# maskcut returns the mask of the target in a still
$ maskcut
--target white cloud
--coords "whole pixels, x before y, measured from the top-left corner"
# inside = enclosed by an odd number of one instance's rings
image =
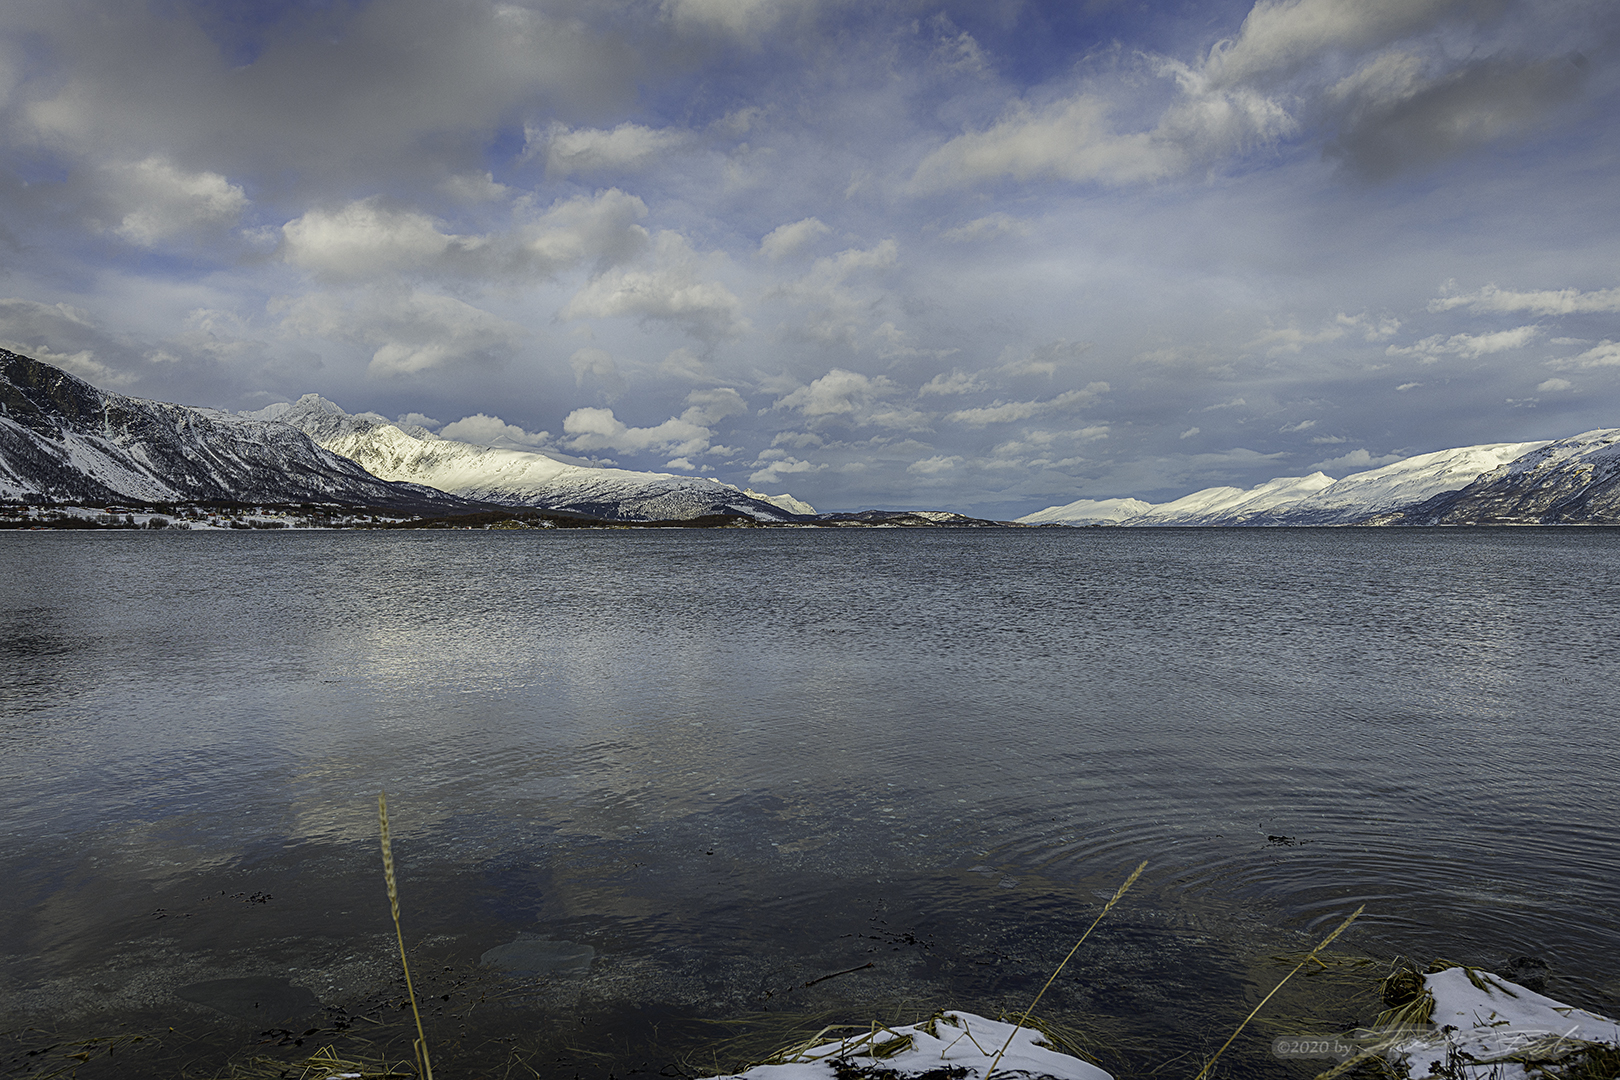
[[[831,229],[817,218],[810,217],[796,222],[779,226],[762,238],[760,245],[760,251],[774,261],[796,253],[819,237],[830,233]]]
[[[146,247],[199,227],[221,227],[233,225],[249,204],[242,188],[216,172],[183,172],[162,155],[152,155],[139,162],[110,168],[115,199],[130,208],[112,231],[130,243]]]
[[[434,429],[440,427],[440,421],[419,412],[406,412],[395,419],[400,426],[413,427],[420,427],[426,429]]]
[[[815,463],[794,458],[780,451],[768,450],[761,454],[755,465],[762,466],[750,475],[749,484],[772,485],[779,483],[783,477],[790,475],[824,471],[829,467],[826,463]]]
[[[1408,382],[1397,385],[1396,392],[1404,392],[1421,387],[1425,384],[1419,382]]]
[[[571,129],[560,123],[554,122],[543,129],[532,127],[527,129],[524,157],[543,156],[548,176],[564,177],[585,173],[616,172],[639,172],[648,168],[659,158],[687,143],[690,137],[682,132],[653,129],[626,121],[610,130],[594,129]]]
[[[749,328],[739,299],[722,283],[700,278],[705,265],[715,260],[699,257],[680,234],[666,231],[658,235],[651,266],[644,268],[616,268],[590,281],[559,314],[564,319],[625,316],[672,325],[703,341],[712,342],[736,337]]]
[[[280,305],[285,314],[282,327],[293,334],[321,337],[376,347],[368,369],[371,374],[389,376],[415,373],[464,361],[505,359],[529,333],[525,328],[460,300],[419,290],[401,291],[375,290],[349,297],[329,294],[314,294]]]
[[[1000,211],[943,231],[940,235],[945,240],[958,243],[981,242],[1005,236],[1025,237],[1033,230],[1028,223]]]
[[[598,271],[633,258],[648,246],[648,233],[637,222],[648,213],[643,201],[614,188],[591,195],[560,200],[544,211],[521,220],[510,232],[486,235],[456,235],[443,230],[439,221],[418,211],[387,207],[376,197],[353,201],[336,210],[312,210],[282,226],[283,258],[328,280],[349,281],[387,277],[418,271],[445,276],[471,275],[492,278],[536,274],[545,277],[591,262]]]
[[[630,427],[616,418],[611,409],[585,408],[574,410],[565,418],[564,427],[568,448],[587,451],[613,449],[631,453],[657,451],[676,454],[680,458],[696,457],[709,452],[730,452],[729,448],[712,447],[712,426],[728,416],[746,414],[749,410],[741,395],[731,388],[692,391],[686,398],[687,407],[680,417],[671,418],[656,426],[643,428]]]
[[[1473,293],[1447,296],[1429,300],[1428,311],[1441,312],[1465,306],[1475,313],[1498,312],[1529,312],[1542,315],[1620,312],[1620,287],[1586,292],[1570,288],[1522,292],[1498,289],[1495,285],[1488,285]]]
[[[564,432],[571,437],[566,443],[572,449],[588,451],[606,449],[615,449],[627,452],[642,452],[650,450],[679,453],[683,455],[700,454],[708,448],[713,433],[708,428],[673,417],[654,427],[640,428],[629,427],[615,417],[611,409],[583,408],[572,411],[564,420]]]
[[[517,238],[521,246],[521,258],[539,272],[548,275],[589,262],[597,272],[627,262],[644,251],[649,245],[649,234],[638,222],[648,214],[648,208],[641,199],[614,187],[589,196],[577,196],[555,203],[536,219],[521,228]]]
[[[1183,440],[1197,435],[1201,433],[1201,429],[1195,426],[1181,432],[1178,438]]]
[[[959,455],[940,455],[913,462],[907,468],[907,472],[923,476],[931,476],[951,471],[965,459]]]
[[[1231,85],[1260,78],[1282,76],[1297,71],[1328,50],[1359,51],[1380,47],[1424,28],[1452,10],[1464,6],[1466,0],[1259,0],[1247,15],[1236,39],[1218,43],[1212,50],[1206,67],[1212,79],[1222,85]]]
[[[921,192],[1009,177],[1021,181],[1046,178],[1075,182],[1092,181],[1120,184],[1159,179],[1182,170],[1186,163],[1182,152],[1147,133],[1117,134],[1108,120],[1108,106],[1099,98],[1083,94],[1075,99],[1039,109],[1020,103],[989,129],[958,135],[926,156],[916,169],[911,183]]]
[[[531,433],[516,425],[509,424],[496,416],[477,413],[444,426],[437,434],[443,439],[506,449],[534,450],[547,446],[550,442],[549,432]],[[416,414],[400,418],[401,422],[409,422]],[[422,416],[428,422],[420,426],[429,426],[433,422]]]
[[[1537,393],[1550,393],[1566,391],[1573,388],[1573,384],[1568,380],[1556,377],[1545,380],[1535,387]]]
[[[1525,347],[1540,333],[1540,328],[1531,324],[1512,329],[1481,334],[1434,335],[1408,347],[1390,346],[1386,349],[1386,356],[1417,356],[1421,362],[1431,363],[1446,355],[1453,355],[1473,360],[1485,355]]]
[[[1402,460],[1403,455],[1393,454],[1376,457],[1364,448],[1355,450],[1335,458],[1312,464],[1306,467],[1312,471],[1321,471],[1331,473],[1345,471],[1352,472],[1363,471]]]
[[[1279,433],[1286,434],[1299,433],[1313,428],[1316,424],[1315,419],[1307,419],[1292,425],[1287,425],[1279,429]]]
[[[989,387],[975,375],[970,375],[959,370],[953,370],[950,374],[939,373],[918,389],[919,396],[936,395],[959,395],[980,392]]]
[[[455,236],[440,232],[434,219],[412,211],[384,209],[374,197],[353,202],[336,211],[313,210],[282,226],[285,259],[293,264],[333,279],[358,279],[386,272],[418,268],[439,259],[454,247],[464,251],[482,246],[486,242],[479,238]]]
[[[947,414],[946,419],[974,426],[985,426],[992,423],[1005,423],[1094,403],[1102,395],[1111,389],[1107,382],[1091,382],[1083,389],[1064,392],[1051,399],[1019,402],[997,402],[990,406],[958,410]]]
[[[774,402],[772,408],[794,409],[811,418],[841,415],[853,415],[869,407],[873,400],[898,389],[891,381],[881,375],[874,379],[859,373],[836,368],[806,386],[801,386]]]
[[[1566,370],[1589,369],[1603,367],[1620,366],[1620,342],[1605,340],[1575,357],[1548,361],[1546,365],[1558,370]]]
[[[718,31],[747,40],[794,12],[813,10],[816,0],[662,0],[661,10],[683,31]]]

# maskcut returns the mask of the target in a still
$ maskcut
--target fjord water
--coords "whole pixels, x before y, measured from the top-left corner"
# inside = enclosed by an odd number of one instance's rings
[[[406,933],[431,1004],[429,1038],[476,1067],[496,1050],[556,1075],[618,1075],[693,1060],[698,1018],[838,1013],[844,1019],[1022,1007],[1133,865],[1150,867],[1050,993],[1043,1012],[1101,1033],[1116,1071],[1187,1075],[1284,971],[1270,957],[1303,949],[1364,903],[1344,950],[1386,962],[1398,955],[1492,965],[1521,954],[1549,962],[1552,995],[1611,1015],[1620,1004],[1620,787],[1614,697],[1620,678],[1620,532],[1568,530],[727,530],[397,533],[15,533],[0,537],[0,881],[0,1027],[47,1024],[55,1033],[177,1028],[194,1063],[268,1043],[282,1056],[309,1053],[263,1033],[343,1026],[364,1013],[398,1035],[398,968],[376,854],[376,792],[389,791]],[[285,1017],[206,999],[215,980],[254,978],[293,988]],[[569,970],[496,973],[479,958],[510,944],[573,955]],[[1313,1075],[1324,1063],[1271,1060],[1259,1034],[1228,1057],[1244,1074]],[[1372,1017],[1321,998],[1338,1027]],[[329,1007],[293,1023],[304,990]]]

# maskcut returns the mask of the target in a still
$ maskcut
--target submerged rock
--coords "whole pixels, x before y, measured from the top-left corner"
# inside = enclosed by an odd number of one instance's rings
[[[320,1008],[320,1002],[309,989],[291,984],[288,979],[266,976],[247,977],[212,980],[185,985],[175,990],[176,997],[243,1019],[271,1024],[307,1016]]]
[[[485,951],[480,958],[480,964],[515,975],[561,974],[568,975],[586,973],[594,959],[595,951],[591,946],[550,939],[523,932],[514,941]]]

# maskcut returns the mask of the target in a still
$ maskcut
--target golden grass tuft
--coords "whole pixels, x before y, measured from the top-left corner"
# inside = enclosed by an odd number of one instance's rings
[[[385,792],[379,792],[378,807],[381,846],[385,880],[409,999],[418,1034],[414,1046],[420,1073],[426,1080],[432,1080],[433,1075],[427,1044],[408,964],[401,925],[397,886],[391,847],[388,812]]]

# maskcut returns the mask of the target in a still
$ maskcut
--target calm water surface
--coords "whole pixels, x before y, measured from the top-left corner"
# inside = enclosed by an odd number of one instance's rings
[[[26,1070],[39,1040],[148,1031],[110,1075],[217,1071],[253,1052],[290,1058],[358,1035],[407,1057],[392,933],[376,855],[376,791],[389,791],[406,931],[445,1071],[481,1076],[515,1060],[547,1076],[652,1074],[726,1062],[726,1034],[780,1035],[772,1023],[1021,1008],[1133,865],[1150,867],[1053,989],[1042,1011],[1088,1032],[1116,1073],[1186,1076],[1284,971],[1272,957],[1305,949],[1359,904],[1368,910],[1344,941],[1347,955],[1496,964],[1523,953],[1551,964],[1551,994],[1611,1014],[1620,1006],[1620,780],[1614,701],[1620,674],[1620,532],[1521,530],[1137,530],[284,534],[3,534],[0,544],[0,1027],[11,1029],[10,1067]],[[1372,1020],[1365,980],[1321,978],[1280,1007],[1333,1028]],[[1312,1076],[1326,1063],[1275,1061],[1266,1050],[1275,1028],[1260,1028],[1228,1058],[1234,1075]],[[514,941],[533,962],[503,974],[479,958]],[[242,1004],[205,984],[250,977],[267,1000]]]

